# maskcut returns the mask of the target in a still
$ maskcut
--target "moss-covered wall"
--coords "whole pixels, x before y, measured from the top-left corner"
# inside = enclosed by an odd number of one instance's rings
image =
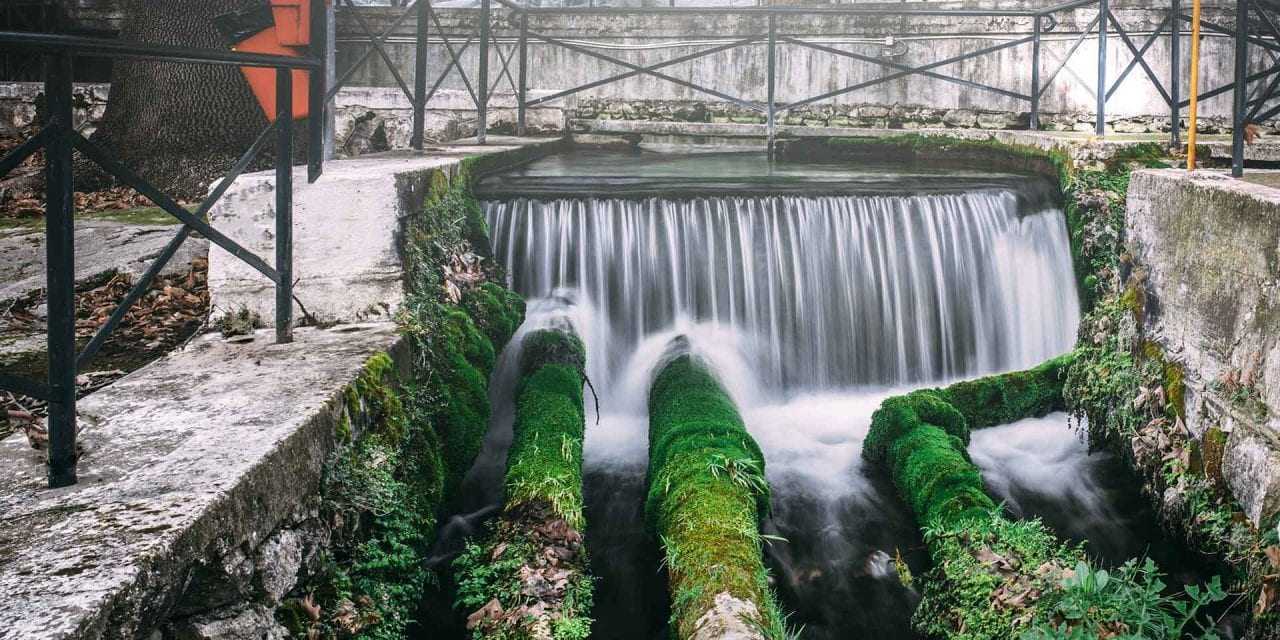
[[[686,355],[671,362],[657,375],[650,392],[649,468],[646,522],[662,542],[671,596],[672,632],[678,638],[712,638],[738,631],[732,637],[783,638],[785,625],[768,584],[768,575],[762,561],[758,519],[769,510],[769,487],[765,477],[764,458],[756,442],[748,435],[737,409],[716,378],[701,363]]]
[[[451,498],[481,448],[489,420],[488,381],[498,354],[523,320],[523,300],[497,283],[498,268],[487,257],[487,232],[465,172],[450,180],[444,172],[436,173],[419,214],[406,221],[403,249],[409,276],[407,301],[397,319],[410,353],[403,368],[394,367],[388,356],[375,356],[345,393],[347,409],[337,428],[338,447],[326,469],[322,490],[322,516],[331,523],[332,537],[321,559],[322,568],[306,578],[302,591],[307,595],[286,601],[276,615],[297,637],[395,639],[407,637],[427,589],[436,579],[424,562],[435,535],[438,513]]]
[[[553,640],[585,640],[590,632],[593,589],[583,537],[582,453],[585,425],[583,398],[585,348],[576,335],[545,329],[525,336],[522,346],[520,380],[518,384],[512,446],[509,451],[505,481],[506,501],[503,512],[483,539],[469,542],[463,554],[454,562],[458,605],[467,615],[474,639],[549,638]]]

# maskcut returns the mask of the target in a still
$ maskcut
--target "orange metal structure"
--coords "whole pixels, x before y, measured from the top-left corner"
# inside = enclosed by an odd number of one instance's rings
[[[241,67],[242,72],[259,104],[263,109],[269,121],[274,122],[276,118],[276,70],[271,68],[251,67]],[[280,44],[276,27],[270,27],[259,32],[234,46],[235,51],[298,57],[302,54],[296,49]],[[307,118],[309,111],[308,86],[308,72],[294,69],[292,86],[293,98],[292,112],[295,120]]]

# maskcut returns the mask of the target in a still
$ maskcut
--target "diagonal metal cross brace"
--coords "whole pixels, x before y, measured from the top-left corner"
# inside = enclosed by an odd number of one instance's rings
[[[1199,100],[1202,101],[1226,93],[1233,91],[1235,83],[1232,82],[1211,90],[1199,93]],[[1280,72],[1280,64],[1276,64],[1262,71],[1257,72],[1246,77],[1245,82],[1248,83],[1261,79]],[[1181,102],[1180,106],[1184,107],[1189,105],[1190,99]]]
[[[39,132],[11,151],[0,160],[0,177],[5,176],[46,144],[53,135],[53,125],[46,125]]]
[[[1098,26],[1102,17],[1100,14],[1094,18],[1090,23],[1077,37],[1063,58],[1061,63],[1057,66],[1053,72],[1048,75],[1047,79],[1043,81],[1039,90],[1041,95],[1046,91],[1054,80],[1067,66],[1071,58],[1087,38]]]
[[[198,232],[210,241],[247,263],[278,285],[280,278],[278,272],[257,255],[246,249],[224,234],[218,231],[205,221],[198,218],[140,176],[114,158],[102,148],[76,132],[71,132],[70,136],[74,147],[114,176],[127,184],[161,208]]]
[[[779,112],[791,110],[795,108],[819,102],[834,97],[901,78],[973,58],[982,55],[1032,42],[1035,37],[1029,36],[939,61],[916,67],[909,67],[910,70],[896,72],[874,80],[867,81],[793,102],[779,107]],[[1030,101],[1031,96],[1018,94],[1019,98]]]
[[[502,48],[498,42],[496,36],[492,36],[491,41],[502,63],[498,76],[494,81],[489,89],[489,95],[493,95],[505,74],[513,93],[518,93],[518,88],[515,81],[510,72],[510,63],[514,56],[516,46],[514,44],[510,51],[505,56]]]
[[[400,73],[397,67],[393,62],[384,47],[385,42],[384,37],[375,37],[372,29],[360,14],[352,0],[345,0],[350,14],[356,21],[360,27],[370,38],[370,45],[382,59],[405,95],[412,105],[414,99],[414,95]],[[411,8],[402,15],[412,12]]]
[[[620,75],[595,84],[590,83],[566,92],[561,92],[553,96],[546,96],[536,102],[531,101],[526,105],[531,106],[558,97],[617,80],[632,75],[647,75],[728,101],[741,107],[764,113],[767,109],[764,106],[688,81],[655,71],[649,67],[669,66],[676,63],[673,59],[665,64],[645,66],[636,64],[593,51],[587,48],[534,32],[529,32],[528,36],[533,38],[630,69],[634,73]],[[709,54],[711,50],[698,52],[697,58]]]
[[[633,70],[584,84],[527,102],[526,106],[533,106],[571,95],[586,90],[614,82],[641,75],[647,71],[651,71],[704,57],[708,55],[759,42],[761,38],[757,36],[752,36],[740,40],[706,49],[668,60],[644,66],[641,70]]]
[[[456,59],[451,57],[451,61],[446,66],[442,73],[438,76],[430,90],[425,95],[423,105],[419,107],[423,109],[446,79],[451,69],[456,68],[462,73],[461,68]],[[469,48],[474,41],[475,35],[471,33],[458,50],[459,57]],[[475,99],[475,95],[472,91],[473,102]]]
[[[789,36],[778,36],[776,40],[828,53],[903,71],[915,71],[913,67],[904,64],[808,42]],[[919,75],[954,83],[969,87],[993,92],[1017,99],[1030,100],[1030,96],[1012,91],[968,80],[930,71],[920,71]]]
[[[1144,55],[1147,51],[1162,34],[1165,27],[1170,21],[1170,17],[1166,16],[1149,37],[1141,48],[1136,47],[1121,24],[1109,10],[1108,17],[1119,36],[1132,53],[1133,58],[1111,86],[1104,97],[1108,100],[1121,85],[1135,65],[1140,65],[1164,100],[1166,105],[1171,107],[1173,100],[1157,76],[1144,59]]]
[[[192,233],[192,227],[184,224],[182,228],[167,244],[114,310],[111,315],[77,357],[77,370],[81,370],[91,361],[131,308],[150,288],[151,284]],[[198,219],[205,220],[208,213],[227,191],[235,180],[245,171],[260,153],[276,127],[276,123],[271,123],[260,135],[192,215]]]
[[[350,79],[352,75],[366,64],[369,58],[374,54],[376,47],[371,47],[364,52],[357,61],[348,68],[332,85],[326,95],[325,102],[331,101],[336,95],[342,86]],[[410,14],[414,12],[412,7],[403,13],[387,27],[377,39],[384,41],[395,29],[399,27]]]
[[[461,63],[461,52],[455,52],[445,30],[439,20],[437,13],[428,6],[428,14],[435,25],[440,39],[446,48],[451,60],[442,74],[441,79],[448,74],[450,68],[456,69],[475,105],[479,108],[480,100],[469,79]],[[473,36],[468,36],[469,43]]]

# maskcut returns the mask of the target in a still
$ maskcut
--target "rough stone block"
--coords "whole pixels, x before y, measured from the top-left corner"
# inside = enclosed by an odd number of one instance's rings
[[[1280,511],[1280,448],[1276,447],[1273,437],[1251,428],[1238,425],[1228,439],[1223,461],[1224,476],[1232,493],[1244,510],[1245,514],[1254,525],[1259,525]]]
[[[269,603],[278,604],[296,584],[303,561],[302,535],[290,529],[282,529],[271,536],[259,548],[254,563],[257,573],[258,585],[264,597]]]
[[[195,617],[174,626],[174,640],[286,640],[290,633],[274,619],[273,610],[262,605],[251,605],[212,613]]]

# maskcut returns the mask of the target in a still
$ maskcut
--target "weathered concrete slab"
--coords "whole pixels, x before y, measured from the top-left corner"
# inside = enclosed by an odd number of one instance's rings
[[[1112,134],[1102,138],[1083,132],[940,127],[905,129],[885,129],[853,127],[779,125],[776,129],[778,137],[807,138],[853,137],[872,138],[910,134],[964,140],[994,140],[1007,144],[1068,151],[1076,160],[1089,161],[1108,157],[1116,151],[1137,144],[1154,142],[1164,144],[1168,142],[1168,134]],[[572,121],[573,136],[592,142],[619,137],[637,140],[642,146],[658,148],[675,143],[725,150],[736,148],[761,150],[766,147],[767,127],[762,124],[738,123],[703,123],[615,120],[579,120]],[[1246,146],[1246,160],[1265,162],[1280,160],[1280,139],[1262,138],[1257,142]],[[1231,157],[1231,138],[1223,135],[1202,136],[1197,143],[1209,146],[1213,159],[1225,160]]]
[[[176,225],[144,225],[110,221],[78,221],[75,228],[76,281],[81,282],[112,272],[127,273],[136,277],[144,272],[181,227]],[[46,254],[44,232],[42,228],[0,229],[0,303],[33,294],[45,288]],[[193,258],[207,253],[208,242],[199,238],[191,238],[167,265],[164,273],[178,273],[188,269]]]
[[[295,294],[307,311],[321,322],[354,322],[391,317],[404,299],[404,267],[399,244],[403,219],[421,208],[432,172],[440,170],[455,174],[464,159],[495,156],[494,162],[517,162],[558,149],[560,139],[525,139],[491,136],[484,147],[467,141],[422,152],[402,151],[374,154],[327,163],[322,179],[307,185],[304,167],[294,173],[294,258]],[[260,256],[274,256],[275,202],[273,171],[241,176],[211,213],[212,224]],[[218,247],[211,249],[209,283],[213,308],[223,310],[251,309],[270,326],[274,317],[274,288],[270,280]],[[301,309],[295,309],[295,318],[302,318]]]
[[[299,329],[294,344],[275,344],[262,332],[253,344],[232,345],[213,333],[81,401],[81,436],[87,447],[80,464],[80,484],[65,489],[46,490],[41,457],[19,436],[0,441],[0,593],[0,638],[30,640],[66,638],[131,638],[143,630],[130,627],[142,620],[159,621],[177,602],[202,564],[226,564],[261,547],[288,556],[289,540],[262,544],[315,490],[343,408],[342,392],[358,375],[370,355],[388,350],[399,363],[407,362],[393,324],[343,326],[334,330]],[[253,573],[253,554],[238,563]],[[260,581],[268,587],[278,580],[265,575]]]
[[[1167,169],[1135,171],[1129,187],[1127,236],[1136,262],[1144,272],[1148,294],[1146,328],[1187,371],[1187,426],[1197,435],[1214,426],[1230,431],[1224,469],[1232,491],[1255,521],[1280,507],[1280,392],[1280,279],[1280,190],[1260,183],[1280,178],[1280,172],[1250,170],[1250,181],[1234,179],[1224,172]]]

